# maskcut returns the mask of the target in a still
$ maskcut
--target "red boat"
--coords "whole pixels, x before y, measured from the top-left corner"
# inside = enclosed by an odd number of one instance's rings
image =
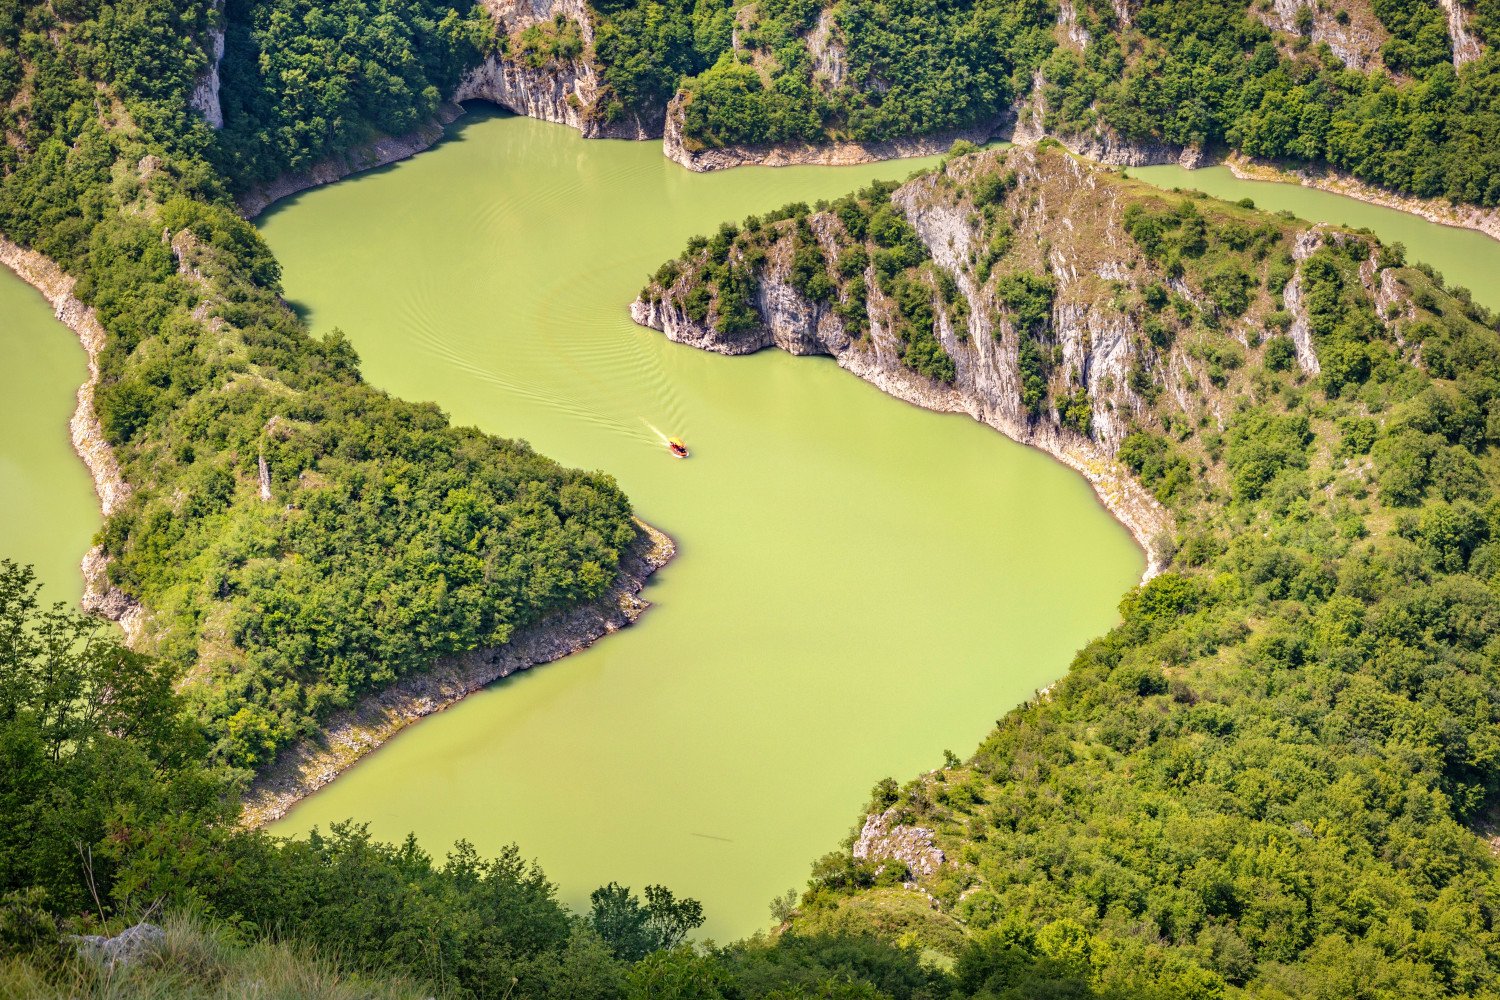
[[[690,455],[687,447],[681,439],[676,437],[670,437],[667,442],[669,449],[675,458],[685,459]]]

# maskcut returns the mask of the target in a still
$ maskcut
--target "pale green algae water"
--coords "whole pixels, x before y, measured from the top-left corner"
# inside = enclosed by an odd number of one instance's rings
[[[646,592],[656,606],[640,624],[579,655],[504,683],[414,728],[297,809],[278,829],[290,833],[356,815],[388,838],[413,830],[437,853],[462,836],[489,852],[512,840],[543,863],[575,906],[601,881],[664,882],[708,903],[711,933],[724,940],[763,925],[769,897],[804,880],[810,860],[838,843],[877,777],[907,777],[939,763],[943,746],[966,754],[999,714],[1063,671],[1074,648],[1108,627],[1142,560],[1076,475],[964,418],[928,414],[888,398],[822,359],[795,359],[776,352],[728,360],[674,345],[629,323],[624,309],[648,271],[716,223],[793,200],[835,196],[877,177],[901,178],[918,163],[690,174],[660,157],[658,145],[583,141],[567,129],[478,111],[455,125],[449,142],[402,165],[304,195],[261,220],[287,271],[288,294],[306,308],[317,331],[341,325],[362,353],[370,380],[406,397],[435,399],[459,421],[526,438],[560,460],[616,473],[644,515],[676,535],[683,552]],[[34,291],[0,269],[0,391],[7,431],[0,439],[0,554],[35,562],[52,598],[77,599],[79,559],[100,520],[87,474],[69,446],[67,421],[85,366],[81,348]],[[1236,180],[1223,169],[1144,168],[1131,175],[1330,221],[1368,226],[1500,307],[1500,242],[1306,188]],[[686,436],[696,453],[688,463],[671,460],[643,421]]]
[[[697,176],[664,159],[657,144],[586,141],[567,128],[480,112],[456,123],[451,141],[393,168],[305,194],[262,218],[263,230],[284,266],[287,293],[319,332],[340,326],[360,351],[369,380],[405,398],[437,400],[458,422],[524,438],[560,462],[612,472],[645,517],[675,537],[681,553],[645,592],[654,606],[640,623],[581,654],[510,680],[414,727],[296,809],[275,830],[292,834],[358,816],[383,838],[414,832],[435,852],[464,836],[488,852],[512,841],[540,862],[575,906],[602,882],[661,883],[705,902],[708,934],[729,939],[766,925],[770,898],[805,881],[811,860],[838,844],[878,779],[940,766],[945,746],[966,754],[1005,711],[1062,673],[1075,649],[1113,624],[1118,599],[1143,570],[1142,555],[1077,474],[965,417],[928,413],[888,397],[825,359],[794,358],[776,351],[729,359],[675,344],[630,322],[626,308],[649,274],[696,233],[790,201],[834,197],[877,178],[900,179],[929,160],[844,168],[743,169]],[[694,457],[675,461],[651,427],[686,439]]]
[[[69,426],[77,389],[87,376],[86,354],[73,332],[56,320],[45,298],[6,269],[0,266],[0,410],[4,417],[4,432],[0,436],[0,556],[32,565],[43,584],[42,601],[76,604],[82,595],[80,561],[101,521],[90,475],[72,450]]]

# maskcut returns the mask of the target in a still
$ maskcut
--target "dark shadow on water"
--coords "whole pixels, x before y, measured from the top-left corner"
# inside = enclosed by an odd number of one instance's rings
[[[450,143],[465,141],[467,130],[490,120],[516,118],[516,114],[486,101],[474,100],[460,103],[465,114],[444,126],[444,134],[438,141],[413,156]],[[279,199],[268,206],[254,218],[257,226],[263,226],[284,211],[292,209],[305,195],[330,185],[320,184]],[[346,180],[376,176],[396,170],[412,156],[391,163],[356,172],[331,183],[336,184]],[[292,304],[294,311],[305,321],[306,317],[301,307]]]

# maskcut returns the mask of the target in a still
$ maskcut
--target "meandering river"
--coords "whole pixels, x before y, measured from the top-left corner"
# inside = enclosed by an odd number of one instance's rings
[[[458,422],[524,438],[559,461],[614,473],[643,516],[675,536],[680,553],[645,591],[654,606],[639,624],[574,657],[513,679],[419,724],[297,808],[274,829],[290,834],[354,815],[388,838],[413,830],[434,851],[463,836],[488,851],[512,841],[539,860],[575,905],[600,883],[661,883],[705,902],[712,936],[735,937],[766,925],[770,898],[805,881],[810,861],[837,844],[881,776],[906,777],[941,764],[944,747],[967,754],[1001,713],[1059,675],[1078,646],[1113,623],[1119,596],[1141,573],[1143,557],[1078,475],[964,417],[932,415],[891,399],[823,359],[796,359],[776,351],[732,360],[674,344],[631,323],[626,308],[649,274],[697,232],[791,201],[833,197],[878,178],[900,179],[929,160],[844,168],[747,169],[697,176],[664,159],[655,144],[585,141],[568,129],[479,110],[455,124],[450,140],[408,162],[284,202],[259,221],[284,267],[287,293],[319,333],[337,325],[351,337],[371,382],[407,398],[437,400]],[[656,431],[686,438],[694,457],[673,460]]]
[[[847,832],[874,781],[939,766],[944,746],[966,755],[1001,713],[1063,672],[1074,649],[1113,623],[1117,599],[1140,573],[1143,557],[1076,474],[964,417],[929,414],[886,397],[825,359],[795,359],[776,351],[732,360],[681,347],[630,323],[625,307],[651,270],[715,224],[790,201],[834,197],[875,178],[901,178],[923,160],[848,168],[749,169],[696,176],[663,159],[656,144],[584,141],[568,129],[476,109],[438,147],[407,162],[296,197],[259,220],[285,268],[286,291],[319,333],[337,325],[351,337],[370,381],[404,397],[436,400],[459,422],[526,439],[559,461],[613,472],[644,516],[675,536],[681,552],[645,592],[656,607],[638,624],[581,654],[509,680],[417,725],[299,807],[275,829],[292,835],[352,815],[390,839],[412,831],[435,853],[464,837],[488,853],[511,841],[540,861],[575,906],[602,882],[662,883],[705,901],[709,934],[724,940],[765,926],[769,898],[804,882],[810,862]],[[82,352],[37,296],[8,274],[0,276],[0,386],[8,433],[0,441],[0,552],[36,562],[54,597],[77,597],[77,561],[98,521],[86,475],[68,447],[66,422],[83,369]],[[1495,305],[1500,243],[1326,194],[1220,176],[1149,169],[1132,174],[1377,229]],[[687,463],[670,458],[656,432],[683,435],[695,452]]]

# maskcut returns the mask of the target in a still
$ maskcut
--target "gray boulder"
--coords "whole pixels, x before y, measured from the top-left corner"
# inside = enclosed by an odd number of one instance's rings
[[[158,950],[165,941],[165,931],[155,924],[143,922],[126,929],[115,936],[89,935],[79,936],[74,939],[79,954],[96,962],[108,969],[128,964],[150,955]]]

